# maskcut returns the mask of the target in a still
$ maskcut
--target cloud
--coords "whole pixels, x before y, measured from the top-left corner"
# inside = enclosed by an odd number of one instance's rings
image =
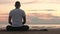
[[[0,0],[0,4],[6,4],[14,2],[11,0]]]
[[[45,3],[43,4],[48,3],[53,3],[57,4],[55,3],[60,4],[60,0],[18,0],[21,1],[22,4],[27,4],[38,3]],[[11,3],[15,2],[17,0],[0,0],[0,4],[4,4]]]
[[[30,24],[60,24],[60,17],[58,16],[54,16],[50,14],[41,14],[38,13],[34,14],[27,14],[27,23]],[[8,17],[8,15],[6,14],[1,14],[0,19],[0,21],[4,21],[2,20],[7,21]],[[4,15],[5,15],[5,16],[4,17]]]
[[[0,13],[0,17],[2,15],[8,15],[8,13]]]
[[[24,0],[22,2],[23,4],[27,4],[38,3],[44,3],[44,4],[48,3],[59,4],[60,4],[60,0],[36,0],[30,1],[28,0],[27,2],[23,2]]]
[[[28,16],[30,20],[28,21],[32,23],[28,23],[31,24],[60,24],[60,18],[59,20],[60,17],[58,16],[54,16],[50,14],[40,14],[42,15],[38,14],[31,14],[27,16],[27,18]],[[47,19],[42,19],[45,18]],[[40,17],[40,18],[39,19],[39,17]]]
[[[27,10],[30,11],[57,11],[53,9],[42,9],[40,10]]]
[[[35,0],[30,0],[32,1],[29,0],[27,1],[22,1],[22,4],[30,4],[38,2]]]

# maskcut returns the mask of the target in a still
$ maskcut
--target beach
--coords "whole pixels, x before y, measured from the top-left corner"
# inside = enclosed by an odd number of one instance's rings
[[[45,31],[35,30],[23,31],[10,31],[12,32],[6,31],[0,31],[0,34],[60,34],[60,29],[48,29],[48,31]]]
[[[5,27],[1,27],[0,30],[0,34],[60,34],[60,25],[42,25],[44,26],[40,25],[41,26],[43,27],[37,27],[38,25],[33,25],[33,28],[32,25],[30,27],[32,27],[28,30],[30,31],[6,31]],[[49,31],[39,31],[42,29],[47,29]],[[47,26],[48,26],[48,27],[47,28]]]

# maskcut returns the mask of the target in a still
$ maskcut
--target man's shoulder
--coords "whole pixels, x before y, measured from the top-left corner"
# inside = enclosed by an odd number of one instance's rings
[[[10,13],[15,12],[24,12],[24,10],[20,9],[14,9],[10,11]]]
[[[11,9],[13,10],[10,10],[9,14],[10,12],[10,14],[14,12],[15,9]]]
[[[25,10],[21,9],[19,10],[23,11]]]
[[[13,11],[17,9],[15,9],[10,10]]]

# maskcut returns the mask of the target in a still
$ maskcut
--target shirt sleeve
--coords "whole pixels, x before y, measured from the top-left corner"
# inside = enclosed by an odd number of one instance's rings
[[[9,16],[12,16],[12,12],[10,10]]]
[[[23,16],[26,16],[25,12],[23,10]]]

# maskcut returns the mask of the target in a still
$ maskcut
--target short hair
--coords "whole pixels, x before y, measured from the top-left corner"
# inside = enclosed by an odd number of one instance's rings
[[[16,1],[15,4],[15,6],[21,6],[19,1]]]

